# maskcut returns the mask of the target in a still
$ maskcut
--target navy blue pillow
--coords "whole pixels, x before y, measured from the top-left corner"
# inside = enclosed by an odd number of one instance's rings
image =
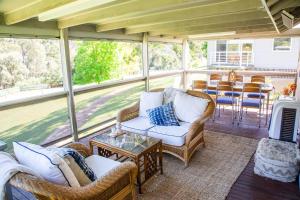
[[[175,114],[173,107],[173,102],[170,102],[170,103],[151,109],[147,110],[147,113],[151,123],[152,124],[160,126],[180,126],[179,122]]]
[[[93,181],[97,180],[97,178],[95,174],[91,168],[87,165],[83,156],[75,150],[74,149],[66,148],[61,148],[64,152],[64,156],[71,156],[81,169],[91,181]]]

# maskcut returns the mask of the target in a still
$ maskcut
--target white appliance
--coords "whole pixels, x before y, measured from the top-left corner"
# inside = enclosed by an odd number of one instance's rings
[[[298,128],[299,128],[300,106],[300,102],[297,101],[293,98],[280,98],[274,102],[273,107],[269,128],[269,137],[275,139],[292,142],[296,142]]]

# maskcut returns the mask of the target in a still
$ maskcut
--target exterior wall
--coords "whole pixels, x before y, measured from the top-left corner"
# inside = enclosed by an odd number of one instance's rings
[[[212,40],[209,40],[208,43],[207,55],[208,53],[207,57],[208,57],[207,61],[207,65],[211,65],[212,63],[210,58],[214,55],[212,55],[215,51],[216,53],[216,41]]]
[[[253,42],[253,49],[254,65],[256,68],[260,68],[283,69],[297,69],[300,46],[300,38],[292,38],[291,50],[289,51],[273,51],[273,43],[274,39],[272,38],[269,39],[266,38],[262,39],[256,39],[252,40]],[[208,41],[208,65],[212,65],[210,57],[211,58],[213,53],[216,52],[216,41]]]
[[[259,68],[292,69],[297,69],[299,53],[299,49],[300,39],[298,38],[292,38],[291,49],[290,51],[273,51],[273,39],[259,39],[253,40],[254,65],[255,67]]]

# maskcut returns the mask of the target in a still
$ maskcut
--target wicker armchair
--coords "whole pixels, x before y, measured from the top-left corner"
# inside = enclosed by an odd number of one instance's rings
[[[19,173],[10,179],[10,184],[15,187],[33,193],[37,199],[42,200],[100,200],[115,199],[113,200],[130,199],[136,199],[135,192],[135,184],[137,172],[136,164],[129,162],[124,162],[118,167],[112,170],[102,178],[88,185],[79,188],[57,185],[27,174],[23,173]],[[85,157],[90,156],[91,154],[89,149],[85,145],[77,143],[73,143],[67,146],[74,149],[75,149]]]
[[[215,108],[215,103],[213,99],[207,94],[199,91],[187,90],[187,94],[198,97],[199,97],[211,100],[206,110],[203,115],[199,117],[200,118],[193,122],[185,139],[185,144],[181,147],[165,144],[163,144],[163,151],[170,154],[175,156],[180,159],[185,163],[185,166],[188,166],[189,161],[194,153],[201,145],[205,146],[205,143],[203,135],[204,127],[204,123],[213,115]],[[122,122],[138,117],[139,113],[139,101],[132,106],[124,109],[119,112],[117,118],[117,122]],[[154,89],[153,92],[163,91],[163,89]]]

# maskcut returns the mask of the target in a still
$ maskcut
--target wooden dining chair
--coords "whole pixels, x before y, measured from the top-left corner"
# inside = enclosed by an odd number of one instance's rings
[[[261,84],[255,83],[245,83],[243,86],[243,88],[241,98],[240,109],[239,113],[238,126],[241,120],[242,122],[244,108],[257,108],[259,112],[258,111],[259,119],[259,126],[260,128],[261,120],[262,101],[261,88]],[[245,93],[255,93],[259,94],[259,98],[251,98],[247,96],[248,97],[245,97]]]
[[[220,81],[217,86],[216,91],[217,91],[216,96],[216,109],[218,106],[219,114],[219,118],[220,116],[221,111],[221,106],[231,106],[232,112],[232,124],[234,124],[235,115],[236,111],[237,100],[233,95],[233,83],[228,81]],[[224,94],[227,92],[231,92],[232,95],[230,96]],[[214,114],[214,118],[215,120],[215,116]]]
[[[195,90],[199,90],[203,92],[203,91],[207,91],[207,81],[199,80],[194,80],[192,85],[192,89]]]
[[[251,83],[264,84],[265,82],[265,76],[257,75],[253,76],[251,76]],[[248,96],[248,98],[254,98],[261,99],[263,100],[262,109],[264,110],[265,99],[265,95],[263,93],[257,94],[259,93],[250,93],[246,96]]]
[[[211,74],[209,80],[210,84],[213,83],[219,84],[217,83],[220,81],[222,81],[222,75],[220,74]],[[216,96],[217,92],[216,90],[210,90],[208,89],[204,92],[212,96]]]
[[[261,83],[259,84],[265,83],[265,76],[257,75],[253,75],[255,76],[251,76],[251,83]]]

